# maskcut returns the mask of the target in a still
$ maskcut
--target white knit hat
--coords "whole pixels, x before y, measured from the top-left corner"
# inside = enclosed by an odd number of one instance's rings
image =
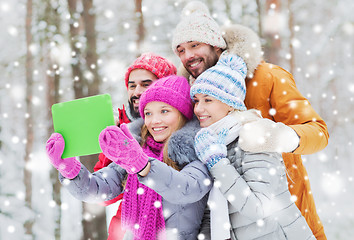
[[[175,29],[173,35],[172,44],[172,48],[175,53],[177,53],[177,46],[183,43],[191,41],[195,41],[204,43],[224,49],[226,48],[226,44],[223,38],[221,29],[217,23],[210,15],[209,10],[205,4],[199,1],[192,1],[187,4],[182,11],[181,20]]]
[[[190,95],[192,99],[197,94],[205,94],[215,98],[228,105],[235,109],[242,110],[247,110],[244,101],[246,93],[245,79],[247,71],[246,65],[243,59],[237,55],[223,53],[220,57],[216,65],[206,70],[200,75],[198,77],[191,88]]]

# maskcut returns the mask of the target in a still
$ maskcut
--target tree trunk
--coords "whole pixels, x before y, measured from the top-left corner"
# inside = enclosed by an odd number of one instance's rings
[[[257,5],[258,21],[258,34],[261,39],[263,36],[262,18],[262,11],[261,2],[260,0],[256,0]]]
[[[86,42],[86,46],[85,57],[87,69],[91,72],[93,78],[88,81],[88,96],[97,95],[99,92],[100,78],[98,72],[98,64],[97,66],[98,61],[97,48],[96,38],[95,21],[96,17],[94,13],[93,4],[93,0],[83,0],[83,17],[85,29]]]
[[[145,37],[145,33],[144,20],[142,9],[142,0],[135,0],[135,13],[137,20],[138,25],[137,28],[137,38],[136,42],[137,50],[138,54],[140,52],[141,44],[143,41]]]
[[[32,34],[31,30],[32,24],[32,0],[27,0],[26,11],[26,20],[25,24],[26,34],[26,98],[25,100],[27,113],[26,120],[26,136],[27,142],[25,148],[25,155],[24,159],[25,161],[24,173],[25,195],[25,201],[29,209],[32,209],[32,174],[31,170],[26,168],[26,164],[27,165],[31,159],[31,155],[33,148],[34,135],[33,132],[33,120],[32,115],[33,111],[32,107],[33,85],[33,75],[32,77],[33,69],[33,57],[30,49],[32,42]],[[32,228],[34,223],[33,219],[29,219],[24,223],[25,230],[27,235],[32,236],[33,233]]]
[[[281,48],[281,42],[279,33],[279,29],[275,28],[273,27],[275,26],[267,26],[266,29],[272,28],[271,31],[265,31],[264,33],[264,37],[266,41],[265,54],[265,59],[270,62],[275,64],[279,64],[279,52]],[[268,22],[269,25],[275,25],[280,24],[281,21],[280,16],[280,7],[281,1],[279,0],[267,0],[265,9],[266,9],[267,16],[270,20]]]
[[[95,18],[92,0],[85,0],[80,2],[83,4],[83,10],[82,19],[75,18],[75,16],[79,16],[77,13],[77,8],[78,0],[68,0],[69,11],[73,21],[70,24],[70,28],[71,50],[75,53],[74,60],[71,66],[74,80],[74,90],[75,98],[80,98],[99,94],[99,90],[100,78],[98,72],[97,59],[98,61],[96,41]],[[104,207],[96,204],[92,208],[88,203],[83,203],[83,217],[82,221],[83,229],[83,234],[82,239],[100,240],[107,238],[106,221]],[[92,155],[88,156],[80,157],[81,162],[92,172],[95,164],[98,160],[98,155]],[[83,61],[82,51],[77,45],[77,40],[80,34],[83,29],[86,39],[85,58]],[[85,60],[87,69],[91,74],[85,79],[82,70],[84,67],[81,63]],[[79,22],[83,24],[76,25],[73,23],[79,23]],[[95,208],[94,212],[90,211]]]
[[[79,23],[80,19],[77,19],[77,0],[68,0],[68,4],[70,16],[71,16],[70,25],[70,44],[72,52],[74,53],[71,65],[72,72],[73,78],[73,83],[74,93],[76,98],[81,98],[85,96],[84,92],[85,82],[81,69],[81,50],[79,46],[77,44],[78,38],[79,40],[80,25],[75,25],[75,23]]]
[[[50,54],[51,49],[49,43],[53,40],[46,37],[49,35],[45,34],[44,49],[44,58],[47,65],[47,70],[50,70],[51,74],[46,74],[46,80],[47,88],[46,97],[48,106],[47,109],[47,117],[48,121],[47,134],[47,140],[50,135],[54,131],[52,121],[51,106],[54,104],[59,102],[59,93],[60,75],[55,73],[57,69],[52,66],[60,66],[55,60],[51,59]],[[53,189],[52,195],[53,199],[56,204],[55,212],[55,220],[54,234],[55,240],[61,240],[61,219],[62,215],[61,206],[62,203],[61,198],[61,184],[58,179],[58,171],[53,167],[50,172],[50,179]],[[46,4],[44,16],[45,21],[47,21],[50,26],[52,25],[56,27],[56,34],[60,34],[60,23],[61,25],[60,17],[56,9],[53,8],[50,1],[47,0],[45,3]]]

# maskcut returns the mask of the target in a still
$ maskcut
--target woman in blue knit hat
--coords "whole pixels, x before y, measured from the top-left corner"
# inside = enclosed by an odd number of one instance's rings
[[[247,239],[292,239],[300,240],[315,239],[303,216],[296,206],[288,189],[286,173],[281,153],[283,144],[279,144],[279,153],[262,152],[256,153],[246,152],[241,149],[242,141],[239,137],[239,133],[247,127],[247,122],[256,121],[260,119],[259,113],[254,110],[247,110],[244,104],[244,99],[246,94],[245,79],[247,71],[246,65],[242,58],[236,55],[224,53],[215,66],[208,69],[199,75],[191,89],[191,98],[195,101],[194,112],[199,120],[202,128],[195,137],[195,150],[200,160],[206,164],[214,180],[214,185],[209,197],[211,239],[236,239],[240,240]],[[256,144],[275,144],[279,142],[290,144],[298,136],[294,136],[279,125],[274,129],[267,129],[267,124],[259,129],[252,129],[256,131],[280,131],[280,139],[254,139]],[[205,225],[202,232],[207,233],[205,229]]]

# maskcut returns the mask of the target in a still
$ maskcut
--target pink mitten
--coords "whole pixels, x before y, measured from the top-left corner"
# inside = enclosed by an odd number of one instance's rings
[[[65,144],[65,142],[61,134],[57,133],[53,133],[48,140],[46,144],[46,151],[52,165],[66,178],[72,179],[76,177],[80,171],[81,167],[81,163],[74,157],[62,159],[61,156],[64,150]]]
[[[100,133],[99,140],[100,146],[104,154],[110,159],[119,165],[123,168],[130,174],[134,174],[140,172],[147,165],[148,161],[148,157],[143,151],[141,147],[131,134],[126,124],[122,124],[120,128],[116,126],[110,126],[106,128]]]

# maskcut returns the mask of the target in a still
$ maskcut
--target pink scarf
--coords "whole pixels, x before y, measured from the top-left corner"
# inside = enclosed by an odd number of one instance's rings
[[[136,174],[129,174],[127,180],[122,202],[122,224],[123,228],[131,231],[134,235],[134,240],[156,240],[161,234],[163,238],[165,227],[165,223],[162,208],[162,197],[153,190],[139,182]],[[155,142],[150,136],[143,148],[143,151],[150,157],[163,161],[163,144]]]

